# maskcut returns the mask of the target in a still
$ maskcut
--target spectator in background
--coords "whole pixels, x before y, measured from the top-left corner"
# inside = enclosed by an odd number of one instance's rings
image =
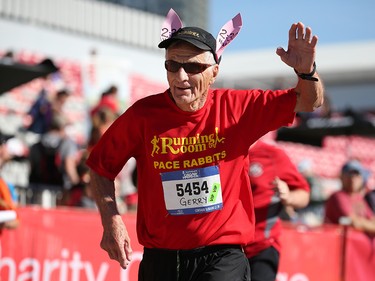
[[[113,85],[111,85],[107,90],[103,92],[97,105],[93,107],[91,111],[91,115],[92,117],[100,110],[104,108],[106,108],[112,111],[112,113],[118,116],[120,112],[120,109],[118,97],[118,90],[117,86]]]
[[[17,207],[18,203],[12,197],[10,187],[0,175],[0,211],[13,211],[17,212]],[[0,216],[0,238],[4,229],[16,229],[19,225],[20,222],[17,214],[13,217],[9,217],[5,218],[2,216]],[[5,135],[0,132],[0,169],[2,169],[4,163],[5,163],[10,159],[10,155],[7,150],[6,143],[10,137]],[[0,262],[1,260],[1,242],[0,244]]]
[[[5,181],[1,178],[0,179],[0,211],[11,210],[16,211],[18,203],[14,201],[10,192],[9,187]],[[14,229],[18,227],[19,225],[19,220],[20,219],[16,218],[15,219],[7,220],[3,222],[0,219],[0,236],[3,230],[4,229]]]
[[[52,108],[52,113],[55,114],[64,114],[64,107],[67,101],[70,96],[70,92],[66,89],[62,89],[57,92],[52,100],[51,106]]]
[[[39,135],[46,133],[51,123],[54,114],[64,114],[63,108],[70,94],[67,89],[63,89],[56,92],[52,98],[50,96],[47,90],[50,77],[48,76],[44,77],[45,83],[45,87],[40,91],[39,95],[36,100],[32,105],[25,119],[25,125],[27,128],[27,130]]]
[[[102,107],[104,108],[98,108],[91,116],[91,120],[92,126],[90,132],[88,143],[88,150],[90,151],[93,146],[97,143],[100,138],[108,128],[118,116],[117,114],[113,112],[114,111],[106,107]]]
[[[7,184],[10,190],[12,197],[12,199],[20,204],[25,203],[26,193],[26,189],[28,185],[28,181],[29,167],[27,157],[29,147],[22,139],[16,136],[11,135],[5,136],[0,132],[1,138],[4,143],[0,158],[0,176]]]
[[[365,199],[369,206],[375,215],[375,189],[373,189],[366,192]]]
[[[355,229],[362,231],[368,234],[375,235],[375,216],[365,200],[366,184],[370,174],[368,170],[364,168],[360,162],[356,160],[351,160],[343,165],[340,178],[342,185],[342,189],[332,194],[327,201],[325,207],[325,222],[329,223],[338,224],[343,223],[351,225]]]
[[[12,229],[16,229],[19,225],[19,219],[17,213],[13,214],[15,215],[13,216],[10,214],[4,215],[5,211],[12,211],[16,212],[18,210],[17,209],[16,202],[13,201],[8,187],[4,180],[0,177],[0,266],[1,264],[1,236],[4,230],[7,229],[11,230]]]
[[[0,211],[11,210],[16,211],[17,207],[17,203],[12,197],[11,191],[9,186],[0,176]],[[6,148],[6,143],[10,136],[6,136],[0,132],[0,170],[4,163],[9,160],[9,155]],[[19,218],[4,221],[0,221],[0,236],[4,228],[5,229],[14,229],[18,227],[19,223]],[[1,259],[1,254],[0,257]]]
[[[40,92],[37,98],[30,108],[25,119],[25,125],[28,131],[32,132],[39,135],[46,133],[50,125],[52,118],[52,105],[49,99],[47,89],[44,87]],[[48,80],[48,76],[43,79]]]
[[[54,115],[48,131],[42,135],[41,140],[30,147],[29,158],[31,171],[29,179],[31,188],[33,193],[32,203],[41,204],[49,207],[53,207],[57,204],[63,203],[66,192],[75,184],[79,183],[79,176],[77,170],[77,161],[78,149],[77,145],[65,132],[66,121],[62,115]],[[47,194],[47,199],[43,200],[43,194]],[[52,197],[52,201],[48,202],[48,197]]]
[[[97,105],[93,107],[90,113],[91,121],[91,128],[88,143],[88,150],[90,151],[93,146],[97,143],[100,138],[108,128],[119,115],[119,107],[117,95],[118,95],[118,88],[112,84],[107,90],[103,92],[99,101]]]
[[[300,173],[284,151],[275,145],[272,145],[260,140],[250,147],[249,154],[249,175],[253,197],[255,212],[255,235],[254,242],[244,247],[245,254],[248,258],[250,265],[252,281],[272,281],[276,280],[279,263],[281,224],[279,216],[283,207],[302,208],[306,206],[309,201],[309,186],[306,180]]]

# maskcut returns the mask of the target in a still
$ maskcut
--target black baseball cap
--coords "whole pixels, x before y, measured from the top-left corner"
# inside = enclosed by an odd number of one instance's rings
[[[217,58],[216,49],[216,41],[212,34],[208,32],[203,29],[196,27],[183,27],[176,31],[170,38],[166,39],[159,43],[158,47],[167,49],[172,43],[181,40],[189,43],[202,50],[211,51],[214,55],[215,60],[218,64],[220,60]]]

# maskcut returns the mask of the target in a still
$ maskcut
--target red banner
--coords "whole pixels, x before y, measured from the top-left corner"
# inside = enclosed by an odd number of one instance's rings
[[[366,281],[375,280],[375,237],[371,237],[361,232],[352,229],[348,229],[346,234],[345,255],[345,281]]]
[[[23,208],[19,210],[21,225],[17,230],[4,232],[1,238],[2,248],[2,255],[0,276],[2,281],[30,280],[35,281],[90,281],[119,280],[124,281],[137,280],[138,265],[142,257],[142,248],[137,241],[135,231],[135,215],[127,215],[123,217],[130,235],[134,252],[133,259],[128,270],[122,270],[118,263],[110,260],[107,254],[99,246],[102,233],[102,228],[99,215],[96,211],[59,209],[44,210],[37,208]]]
[[[342,241],[342,230],[336,226],[327,226],[311,229],[301,225],[299,226],[284,224],[281,240],[282,249],[280,256],[280,266],[276,281],[336,281],[340,280],[341,272]]]
[[[107,254],[99,246],[102,234],[102,228],[99,215],[96,211],[92,211],[80,209],[56,209],[46,210],[35,207],[19,209],[21,224],[17,230],[4,231],[1,240],[2,247],[0,265],[0,277],[2,281],[136,281],[139,263],[142,258],[142,248],[137,241],[135,230],[136,214],[125,214],[123,218],[132,241],[133,255],[133,260],[127,270],[122,270],[118,263],[110,260]],[[375,275],[375,240],[357,231],[350,230],[346,232],[339,226],[327,226],[311,229],[301,226],[284,224],[282,239],[282,246],[280,265],[277,281],[371,281]]]

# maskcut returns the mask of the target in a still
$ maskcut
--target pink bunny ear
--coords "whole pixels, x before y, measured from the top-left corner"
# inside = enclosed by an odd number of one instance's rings
[[[242,27],[242,20],[241,15],[239,12],[233,19],[229,21],[222,27],[217,36],[216,41],[216,52],[218,59],[219,59],[222,54],[224,50],[234,39],[238,34],[240,30]]]
[[[171,37],[171,35],[182,27],[182,22],[180,18],[177,14],[173,9],[170,9],[162,26],[161,33],[161,41],[165,40]]]

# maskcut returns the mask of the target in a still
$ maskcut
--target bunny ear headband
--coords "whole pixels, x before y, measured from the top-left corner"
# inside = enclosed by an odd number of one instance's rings
[[[224,50],[234,39],[238,34],[242,26],[242,19],[240,13],[239,13],[232,19],[225,24],[220,30],[216,38],[216,40],[211,34],[204,30],[196,27],[182,27],[182,21],[173,9],[170,9],[162,26],[161,33],[161,41],[159,44],[159,48],[168,48],[171,43],[177,40],[183,40],[188,42],[203,50],[210,50],[215,55],[215,59],[218,64],[219,60]]]

